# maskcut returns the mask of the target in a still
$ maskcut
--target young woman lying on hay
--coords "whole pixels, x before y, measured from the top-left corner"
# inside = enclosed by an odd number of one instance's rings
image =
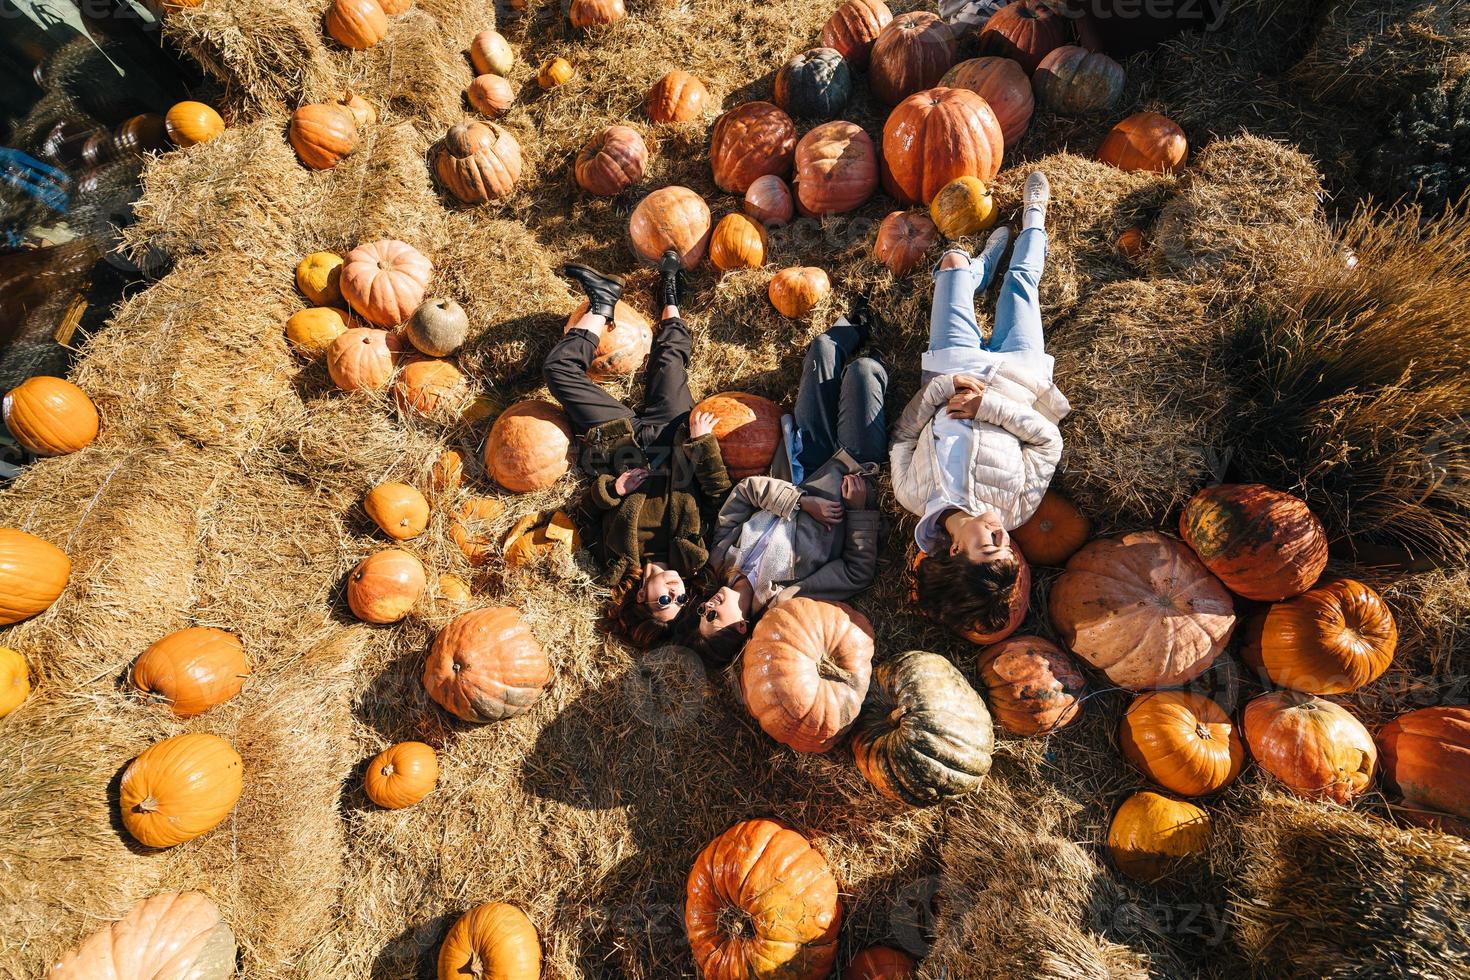
[[[1051,190],[1044,173],[1030,174],[1025,185],[1022,225],[997,304],[994,330],[987,346],[977,325],[974,295],[989,284],[1010,239],[1009,228],[997,228],[977,258],[955,247],[946,251],[935,270],[929,349],[923,356],[921,386],[896,423],[890,455],[895,496],[904,507],[921,518],[914,535],[924,556],[915,568],[918,606],[928,615],[958,631],[994,632],[1005,628],[1021,565],[1008,533],[1032,516],[1049,484],[1063,447],[1057,424],[1071,409],[1053,381],[1053,358],[1045,352],[1038,289],[1048,247],[1044,223]]]
[[[584,507],[601,522],[595,548],[615,585],[607,614],[608,626],[637,646],[648,647],[668,635],[693,609],[686,582],[707,564],[701,509],[714,510],[731,486],[713,430],[715,418],[706,413],[691,414],[694,405],[687,382],[692,340],[678,307],[686,284],[677,251],[662,256],[659,295],[664,311],[649,354],[643,405],[636,414],[588,377],[587,370],[622,292],[623,280],[574,263],[564,271],[584,288],[589,304],[587,312],[570,325],[544,362],[543,375],[581,440],[580,466],[593,478]]]

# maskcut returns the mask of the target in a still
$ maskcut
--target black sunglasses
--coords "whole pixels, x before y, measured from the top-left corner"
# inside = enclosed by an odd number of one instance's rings
[[[714,623],[718,617],[719,613],[717,609],[713,609],[704,613],[704,620],[709,623]]]
[[[672,597],[666,594],[658,597],[657,602],[660,607],[667,607],[672,602],[676,602],[680,605],[684,605],[687,601],[687,594],[682,594],[676,597]]]

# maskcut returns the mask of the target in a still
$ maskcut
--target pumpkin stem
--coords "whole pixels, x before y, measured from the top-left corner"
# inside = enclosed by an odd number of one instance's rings
[[[158,801],[150,794],[137,804],[134,808],[136,812],[147,813],[152,813],[157,811],[159,807]]]
[[[840,667],[825,654],[818,663],[818,676],[824,680],[848,680],[851,675]]]
[[[382,776],[386,778],[393,777],[395,770],[393,763],[387,763],[380,770]]]
[[[1196,732],[1198,737],[1203,740],[1211,740],[1212,736],[1207,727],[1202,723],[1197,723]]]
[[[461,972],[465,972],[477,980],[482,980],[486,975],[484,960],[481,954],[477,949],[470,952],[470,957],[465,967]]]
[[[724,935],[734,940],[743,940],[753,937],[755,931],[752,917],[743,909],[733,905],[728,905],[721,909],[717,921],[718,928]]]

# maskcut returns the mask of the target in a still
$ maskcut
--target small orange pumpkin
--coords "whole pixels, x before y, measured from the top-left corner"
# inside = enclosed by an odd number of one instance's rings
[[[364,777],[364,788],[367,795],[375,804],[386,809],[399,809],[418,803],[436,787],[439,771],[437,757],[433,748],[423,742],[407,741],[394,744],[377,755],[369,764]]]
[[[469,400],[471,392],[470,380],[453,361],[439,358],[415,358],[407,364],[394,381],[393,392],[399,411],[406,414],[416,413],[425,416],[459,412]]]
[[[358,135],[356,122],[350,110],[339,105],[311,104],[300,107],[293,112],[288,129],[288,141],[303,164],[314,170],[325,170],[333,168],[356,149]]]
[[[1072,659],[1054,644],[1036,636],[1013,636],[982,650],[978,663],[980,676],[987,689],[990,707],[998,722],[1010,732],[1023,736],[1045,735],[1065,727],[1081,717],[1082,703],[1086,695],[1086,680]]]
[[[1218,792],[1237,778],[1244,760],[1244,748],[1229,718],[1213,700],[1202,694],[1184,691],[1156,691],[1136,696],[1121,722],[1119,740],[1124,755],[1148,777],[1165,788],[1185,796],[1199,796]]]
[[[363,505],[366,513],[383,532],[395,540],[406,540],[416,537],[426,529],[429,518],[429,506],[427,501],[417,489],[402,482],[391,482],[377,485],[365,496]]]
[[[623,0],[572,0],[569,11],[569,19],[574,27],[579,28],[610,25],[626,18],[627,12]]]
[[[1329,555],[1324,528],[1304,501],[1260,484],[1221,484],[1201,490],[1185,505],[1180,518],[1180,534],[1202,561],[1232,592],[1247,598],[1272,602],[1298,595],[1314,585],[1324,569]]]
[[[359,327],[346,330],[329,346],[326,357],[329,374],[336,385],[344,391],[369,390],[380,390],[388,384],[401,349],[401,342],[396,334],[374,328]]]
[[[896,276],[905,276],[921,263],[927,251],[939,241],[939,233],[933,221],[926,215],[914,212],[892,211],[879,224],[874,244],[874,257],[884,264]]]
[[[523,400],[509,407],[496,418],[484,447],[484,461],[487,472],[496,483],[515,493],[526,493],[552,486],[568,471],[570,465],[571,429],[564,412],[552,403],[536,400]]]
[[[600,196],[613,196],[642,179],[647,158],[647,148],[640,134],[629,126],[614,125],[601,130],[580,150],[573,167],[575,179],[584,190]]]
[[[1131,263],[1137,264],[1142,262],[1146,245],[1145,235],[1141,229],[1135,227],[1124,230],[1115,242],[1115,251]]]
[[[359,325],[358,321],[349,319],[349,315],[334,307],[314,307],[294,313],[286,323],[285,334],[293,349],[303,356],[314,359],[324,357],[334,341],[354,325]]]
[[[727,392],[710,396],[695,406],[691,414],[710,413],[716,420],[713,432],[720,446],[722,459],[732,480],[766,473],[782,440],[781,419],[782,411],[779,405],[761,396],[739,392]]]
[[[716,227],[710,240],[709,253],[712,264],[721,271],[759,268],[765,261],[766,233],[761,225],[742,213],[731,213],[722,218]]]
[[[500,199],[510,194],[521,173],[522,157],[520,145],[509,131],[492,123],[469,122],[455,125],[448,131],[435,156],[435,172],[454,197],[466,204],[477,204]]]
[[[640,369],[646,360],[651,349],[653,326],[650,320],[636,308],[620,299],[615,305],[613,318],[604,331],[587,369],[588,376],[598,382],[631,375]],[[581,318],[590,307],[585,299],[567,318],[568,327]]]
[[[629,236],[635,252],[642,261],[656,265],[666,250],[672,248],[680,253],[683,269],[693,269],[703,257],[707,249],[711,232],[711,215],[707,203],[691,189],[675,185],[658,189],[648,195],[635,207],[629,220]]]
[[[794,208],[792,195],[784,180],[774,175],[764,175],[752,182],[746,192],[743,204],[744,213],[765,227],[777,227],[788,223],[793,216]]]
[[[646,113],[655,123],[673,123],[690,121],[704,114],[709,98],[708,91],[699,79],[686,71],[675,70],[669,72],[653,85],[645,96],[644,107]]]
[[[355,50],[364,50],[377,44],[386,36],[388,25],[387,14],[378,0],[335,0],[325,17],[326,31],[332,38],[345,47]]]
[[[83,390],[65,379],[45,376],[31,376],[4,395],[3,402],[4,423],[16,441],[37,456],[52,457],[76,452],[91,444],[99,432],[100,419],[95,405]]]
[[[797,140],[795,124],[783,110],[768,102],[758,101],[743,104],[722,114],[712,129],[709,156],[715,183],[725,192],[743,194],[755,179],[768,173],[785,178],[792,170]]]
[[[914,959],[905,952],[892,947],[879,945],[862,950],[852,960],[842,974],[842,980],[909,980],[915,975],[916,967]]]
[[[539,87],[544,90],[549,90],[565,84],[571,79],[574,73],[572,65],[563,57],[554,57],[543,64],[538,71],[537,78]]]
[[[502,114],[514,103],[515,92],[509,81],[501,75],[485,73],[477,76],[466,90],[466,97],[473,108],[485,116],[493,118]]]
[[[207,833],[226,819],[243,791],[243,761],[232,745],[218,736],[198,732],[170,737],[152,745],[131,761],[123,773],[118,787],[122,822],[131,835],[143,845],[156,848],[171,847]]]
[[[320,251],[306,256],[297,266],[295,276],[296,286],[310,302],[319,307],[336,307],[345,306],[346,302],[342,295],[340,281],[344,258],[334,252]]]
[[[497,499],[481,497],[472,497],[462,502],[456,511],[450,527],[451,537],[472,566],[478,566],[487,562],[494,552],[494,543],[487,526],[503,513],[504,507]]]
[[[340,279],[342,295],[355,311],[370,323],[382,327],[396,326],[410,318],[422,302],[433,271],[432,262],[413,246],[397,240],[381,240],[362,245],[347,254]]]
[[[542,952],[539,936],[533,924],[523,911],[511,905],[497,902],[478,905],[456,920],[442,942],[437,959],[437,980],[539,980],[542,973]]]
[[[45,540],[16,528],[0,528],[0,626],[6,626],[31,617],[49,608],[65,589],[70,576],[71,562],[66,554]]]
[[[1370,788],[1378,753],[1374,741],[1362,724],[1342,706],[1313,696],[1292,691],[1280,691],[1263,694],[1247,703],[1242,720],[1246,739],[1257,762],[1299,796],[1314,799],[1329,799],[1345,806]]]
[[[768,295],[774,307],[785,317],[795,319],[805,316],[832,292],[830,281],[825,271],[816,267],[794,267],[782,270],[773,276],[768,286]]]
[[[516,609],[508,607],[491,607],[463,613],[438,631],[424,667],[423,683],[430,696],[447,711],[466,722],[485,724],[511,718],[527,710],[543,693],[553,674],[546,653]]]
[[[5,717],[23,703],[30,693],[29,669],[25,659],[18,651],[5,647],[0,647],[0,718]]]
[[[157,641],[135,659],[130,672],[130,681],[136,690],[166,702],[175,715],[182,718],[193,717],[232,698],[239,693],[250,671],[239,636],[215,628],[191,627],[170,634]]]
[[[969,236],[988,229],[996,223],[997,213],[994,199],[985,184],[976,177],[965,175],[951,181],[938,191],[930,204],[930,215],[936,227],[946,238],[955,239]]]
[[[165,132],[176,147],[186,148],[215,139],[225,131],[225,124],[218,112],[208,105],[195,101],[183,101],[172,106],[165,115]]]
[[[1169,798],[1153,791],[1141,791],[1128,798],[1115,813],[1109,828],[1107,843],[1110,854],[1119,871],[1131,879],[1148,884],[1160,881],[1182,862],[1193,860],[1208,847],[1212,832],[1212,822],[1207,812],[1191,802]]]
[[[1275,685],[1314,694],[1342,694],[1359,688],[1381,676],[1392,661],[1399,634],[1391,610],[1375,591],[1358,581],[1334,580],[1270,607],[1267,612],[1249,621],[1241,658]]]
[[[1029,560],[1041,565],[1060,567],[1087,542],[1091,532],[1090,522],[1071,501],[1054,491],[1048,489],[1034,514],[1011,534]]]
[[[1188,142],[1183,130],[1171,119],[1155,112],[1141,112],[1126,118],[1113,127],[1099,148],[1098,159],[1126,171],[1174,172],[1183,166],[1188,154]]]
[[[403,619],[417,602],[428,581],[422,563],[414,556],[398,549],[384,549],[361,560],[349,576],[347,590],[348,604],[355,616],[366,623],[389,624]]]

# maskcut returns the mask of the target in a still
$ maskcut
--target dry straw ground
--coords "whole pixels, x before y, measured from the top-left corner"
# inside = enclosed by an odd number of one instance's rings
[[[542,393],[538,365],[575,300],[554,270],[571,257],[629,271],[625,218],[643,192],[673,182],[695,187],[720,215],[739,206],[712,186],[704,154],[711,117],[680,126],[652,126],[637,108],[649,83],[676,65],[703,76],[721,108],[768,95],[775,67],[813,42],[830,4],[634,1],[628,21],[583,36],[552,3],[498,19],[517,49],[517,104],[506,119],[526,151],[526,173],[510,201],[471,210],[449,205],[424,166],[431,146],[464,111],[468,39],[498,21],[489,4],[421,0],[373,51],[350,55],[321,37],[316,0],[207,1],[170,18],[167,36],[210,73],[232,125],[220,140],[152,160],[129,244],[174,260],[163,280],[123,305],[75,370],[105,416],[103,436],[82,454],[37,465],[0,498],[0,519],[62,544],[74,559],[73,586],[48,614],[5,632],[37,671],[37,694],[0,727],[7,776],[0,788],[0,973],[34,977],[58,951],[144,896],[168,888],[201,887],[216,897],[240,939],[246,977],[426,976],[447,922],[473,903],[504,899],[525,907],[545,938],[548,977],[668,977],[692,974],[679,913],[688,864],[706,840],[740,818],[773,814],[809,832],[832,863],[844,891],[843,956],[879,940],[927,950],[926,976],[1075,978],[1209,975],[1454,976],[1470,968],[1470,855],[1459,838],[1392,827],[1376,794],[1354,814],[1289,799],[1256,769],[1210,806],[1220,831],[1208,866],[1171,889],[1138,888],[1114,874],[1100,846],[1113,806],[1141,783],[1112,742],[1125,697],[1100,688],[1080,724],[1040,742],[1001,738],[994,774],[979,794],[934,810],[908,811],[873,794],[846,756],[800,757],[765,738],[724,689],[676,653],[636,654],[593,628],[604,590],[583,556],[530,569],[468,569],[447,536],[443,507],[414,548],[434,570],[471,577],[478,601],[520,605],[556,664],[553,687],[527,716],[484,729],[451,722],[417,682],[429,636],[453,611],[431,601],[393,629],[355,625],[340,592],[355,560],[380,545],[357,502],[383,479],[418,480],[445,444],[475,452],[486,428],[400,419],[386,399],[343,395],[286,348],[281,324],[300,305],[290,273],[302,254],[389,236],[412,242],[435,261],[435,291],[463,302],[476,332],[462,359],[499,403]],[[1054,182],[1052,255],[1042,290],[1060,382],[1074,403],[1060,482],[1104,532],[1170,525],[1182,500],[1217,476],[1263,476],[1313,499],[1346,561],[1356,532],[1401,566],[1435,560],[1449,571],[1363,570],[1399,609],[1404,638],[1394,670],[1348,700],[1372,725],[1419,703],[1464,702],[1469,643],[1463,443],[1453,441],[1465,394],[1445,381],[1470,344],[1456,301],[1470,286],[1470,225],[1462,214],[1433,227],[1424,246],[1416,214],[1376,212],[1334,232],[1356,202],[1350,141],[1376,108],[1333,79],[1387,63],[1448,71],[1463,53],[1451,4],[1396,4],[1361,51],[1367,4],[1300,2],[1245,7],[1223,32],[1182,40],[1131,62],[1126,104],[1098,119],[1039,116],[996,185],[1003,213],[1013,213],[1026,171],[1039,165]],[[893,368],[895,406],[913,390],[925,331],[926,277],[895,280],[868,257],[868,236],[889,205],[879,198],[856,214],[772,235],[773,262],[827,267],[838,293],[806,323],[780,320],[763,297],[770,270],[694,277],[695,394],[736,387],[788,399],[803,347],[858,289],[869,291],[887,323],[876,345]],[[155,738],[191,729],[227,736],[245,757],[246,795],[214,833],[161,854],[136,849],[118,826],[114,786],[121,766]],[[119,685],[128,662],[154,638],[193,623],[241,634],[255,669],[241,697],[187,724],[129,697]],[[327,174],[301,169],[283,138],[290,107],[349,85],[381,106],[357,154]],[[1087,159],[1112,120],[1135,108],[1163,109],[1187,125],[1195,166],[1178,178],[1123,174]],[[916,646],[948,653],[974,680],[974,651],[908,612],[902,571],[911,523],[886,499],[892,525],[878,586],[858,601],[877,623],[880,656]],[[614,121],[638,127],[653,152],[647,179],[618,199],[592,201],[574,190],[568,162],[588,135]],[[440,749],[440,788],[410,810],[379,811],[360,792],[363,761],[405,737]],[[494,529],[578,493],[571,478],[545,493],[513,499]],[[1227,660],[1203,682],[1232,710],[1254,689]],[[533,66],[555,52],[577,66],[569,86],[540,94]],[[1113,253],[1116,235],[1137,225],[1151,241],[1140,266]],[[882,123],[861,85],[847,115],[876,133]],[[1345,273],[1341,241],[1361,250],[1360,274]],[[1032,607],[1042,611],[1052,573],[1041,573]],[[474,473],[472,491],[502,496]]]

